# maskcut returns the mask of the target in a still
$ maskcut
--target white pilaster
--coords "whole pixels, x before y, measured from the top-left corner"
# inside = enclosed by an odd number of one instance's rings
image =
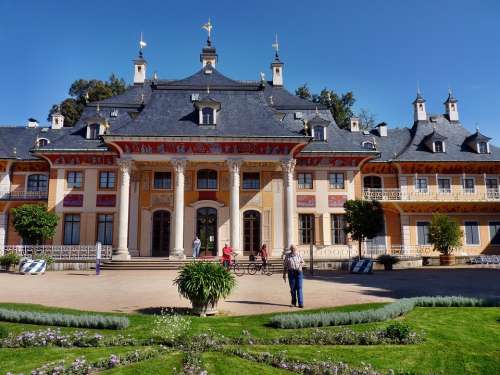
[[[409,254],[411,251],[410,246],[410,222],[409,217],[410,216],[401,214],[400,218],[401,224],[401,240],[402,250],[403,254]]]
[[[4,251],[4,247],[6,243],[8,226],[8,219],[7,214],[0,214],[0,256],[3,255]]]
[[[184,235],[184,230],[183,226],[184,222],[184,197],[185,193],[184,189],[185,181],[185,175],[186,159],[173,159],[172,162],[175,172],[175,180],[174,203],[174,214],[175,219],[174,226],[175,230],[174,243],[173,256],[177,258],[185,258],[184,249],[184,243],[183,239]]]
[[[229,159],[227,162],[229,167],[230,177],[230,242],[234,252],[238,255],[240,252],[240,194],[239,196],[240,188],[240,169],[243,161],[239,159]]]
[[[118,163],[120,175],[120,188],[119,211],[118,246],[114,255],[113,254],[113,259],[124,260],[130,259],[130,255],[128,249],[128,227],[129,211],[130,189],[130,174],[132,165],[132,161],[127,159],[120,159]]]
[[[296,163],[296,159],[289,159],[282,161],[283,179],[284,183],[285,203],[285,245],[288,249],[293,243],[293,226],[294,210],[295,206],[294,201],[294,171]]]

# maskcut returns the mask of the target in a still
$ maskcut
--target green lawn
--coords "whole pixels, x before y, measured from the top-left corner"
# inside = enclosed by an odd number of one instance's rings
[[[416,308],[401,319],[418,332],[424,332],[425,342],[415,345],[333,346],[288,346],[280,345],[248,346],[244,348],[249,351],[277,352],[285,350],[288,357],[300,360],[327,359],[346,362],[358,366],[362,363],[370,363],[377,369],[382,370],[390,368],[425,374],[433,373],[454,374],[500,374],[500,308]],[[8,371],[29,373],[29,370],[48,362],[63,359],[70,361],[82,355],[91,360],[107,357],[110,353],[117,354],[133,351],[134,347],[118,348],[101,348],[67,349],[50,347],[46,348],[14,349],[0,349],[0,375]],[[266,327],[270,315],[256,315],[258,316],[193,318],[191,334],[204,333],[209,329],[229,337],[239,336],[242,330],[248,330],[254,337],[271,338],[307,332],[311,329],[283,330]],[[289,372],[268,367],[238,358],[208,351],[202,355],[204,366],[210,374],[283,374]],[[171,374],[174,367],[181,368],[183,353],[171,353],[134,365],[110,370],[105,373],[122,374]],[[122,331],[104,330],[87,330],[93,332],[97,331],[105,335],[118,334],[131,335],[138,338],[148,338],[152,324],[152,316],[135,314],[129,316],[131,322],[130,327]],[[5,328],[10,332],[17,332],[42,329],[42,326],[18,324],[0,322],[0,326]],[[32,305],[0,304],[1,307],[40,311],[55,311],[56,309]],[[388,322],[355,325],[349,327],[358,330],[386,326]],[[330,309],[339,311],[356,310],[372,308],[378,305],[370,304]],[[80,313],[73,310],[57,309],[57,311]],[[323,328],[333,330],[342,329],[337,327]],[[63,331],[70,331],[74,329],[64,327]]]

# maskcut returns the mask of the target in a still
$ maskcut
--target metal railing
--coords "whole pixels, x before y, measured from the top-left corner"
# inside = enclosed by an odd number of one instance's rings
[[[0,246],[0,254],[3,249],[3,253],[14,252],[23,257],[32,258],[39,256],[49,256],[58,261],[71,261],[94,260],[96,259],[97,251],[96,245],[7,245],[2,248]],[[106,245],[101,245],[101,259],[111,259],[112,253],[112,246]]]
[[[0,190],[0,200],[47,200],[48,196],[48,191],[16,191]]]
[[[479,192],[473,189],[467,189],[458,191],[444,190],[438,190],[437,192],[425,191],[402,191],[402,189],[396,188],[391,189],[363,189],[363,198],[366,200],[391,201],[496,201],[500,200],[500,193],[498,189],[486,189],[486,192]]]

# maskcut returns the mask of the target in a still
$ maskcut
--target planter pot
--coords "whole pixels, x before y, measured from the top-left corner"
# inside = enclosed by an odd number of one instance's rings
[[[445,266],[455,265],[456,260],[455,259],[455,255],[440,255],[440,265]]]
[[[387,271],[392,271],[393,269],[393,264],[384,264],[384,270]]]
[[[208,315],[213,315],[217,314],[218,310],[217,309],[217,304],[212,305],[210,304],[205,305],[197,304],[193,302],[192,305],[192,310],[193,314],[198,315],[204,317]]]

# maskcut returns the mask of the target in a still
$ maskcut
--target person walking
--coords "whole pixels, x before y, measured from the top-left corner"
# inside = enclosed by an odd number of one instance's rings
[[[287,274],[288,276],[290,290],[292,299],[291,300],[291,304],[296,307],[298,302],[298,308],[304,308],[303,299],[303,292],[302,288],[303,284],[303,273],[302,268],[304,264],[304,261],[302,257],[297,251],[296,247],[292,244],[290,247],[290,253],[286,254],[284,259],[283,270],[283,278],[286,283]]]
[[[261,258],[262,264],[262,272],[267,271],[267,261],[268,257],[267,248],[266,244],[263,244],[258,254]]]
[[[222,253],[222,263],[224,267],[229,268],[231,264],[231,260],[233,253],[233,249],[226,243],[223,249]]]
[[[193,248],[192,246],[193,252],[193,258],[195,259],[199,257],[201,245],[201,241],[198,236],[195,236],[193,243]]]

